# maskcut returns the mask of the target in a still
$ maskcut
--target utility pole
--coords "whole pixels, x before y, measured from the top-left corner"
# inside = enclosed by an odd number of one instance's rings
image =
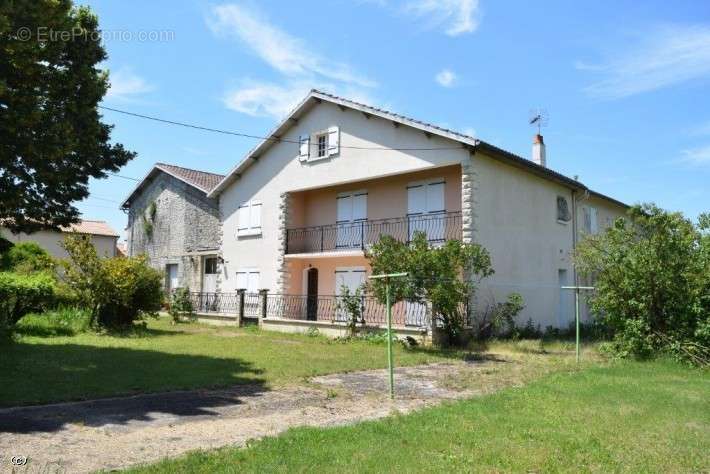
[[[392,310],[390,288],[390,278],[406,277],[408,275],[405,271],[404,273],[398,273],[374,275],[367,278],[375,280],[380,279],[384,280],[385,285],[386,301],[387,325],[387,348],[388,358],[389,380],[389,388],[390,398],[394,400],[394,374],[393,359],[392,336]]]
[[[579,298],[580,290],[595,290],[595,287],[581,286],[562,286],[561,289],[566,290],[575,290],[575,316],[576,338],[576,363],[578,364],[580,361],[580,312]]]

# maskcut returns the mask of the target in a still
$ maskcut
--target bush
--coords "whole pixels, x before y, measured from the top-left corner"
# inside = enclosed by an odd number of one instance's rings
[[[342,285],[340,289],[341,295],[337,300],[336,309],[345,313],[348,319],[347,320],[348,336],[351,337],[357,333],[357,325],[360,324],[364,325],[365,322],[362,316],[363,305],[363,301],[362,297],[363,287],[356,288],[354,292],[351,292],[349,287]]]
[[[521,295],[517,293],[510,293],[506,302],[489,304],[486,310],[481,313],[475,318],[473,324],[473,335],[478,340],[486,340],[494,337],[512,337],[517,336],[516,319],[519,314],[524,308],[523,299]]]
[[[684,347],[701,344],[700,349],[710,352],[704,341],[705,326],[710,310],[710,215],[701,215],[697,226],[680,213],[667,212],[650,203],[630,208],[627,219],[619,219],[601,235],[587,237],[580,243],[575,258],[582,274],[594,279],[595,292],[590,299],[590,308],[614,331],[614,342],[609,347],[622,357],[648,357],[660,352],[670,352],[681,358],[697,363]]]
[[[16,322],[26,314],[33,311],[42,311],[54,305],[54,296],[55,282],[51,275],[41,273],[30,275],[20,275],[3,271],[0,275],[0,337],[5,339],[9,337]]]
[[[71,336],[89,330],[91,315],[89,311],[76,308],[62,308],[39,313],[31,313],[26,315],[17,323],[16,328],[17,333],[30,336],[46,337],[57,336]]]
[[[46,250],[41,247],[35,242],[22,242],[9,246],[0,256],[0,268],[18,273],[29,273],[46,271],[50,272],[54,270],[56,265],[54,259],[50,256]]]
[[[71,259],[64,263],[65,270],[64,277],[66,281],[74,290],[81,305],[91,311],[93,324],[114,328],[124,328],[146,315],[156,315],[160,309],[163,298],[163,274],[149,267],[144,257],[120,257],[101,259],[97,256],[95,248],[86,236],[75,235],[65,238],[64,246]]]
[[[187,317],[190,320],[195,320],[196,317],[190,295],[189,289],[185,288],[177,288],[172,294],[170,303],[169,312],[173,320],[173,323],[176,324],[180,322],[181,318]]]

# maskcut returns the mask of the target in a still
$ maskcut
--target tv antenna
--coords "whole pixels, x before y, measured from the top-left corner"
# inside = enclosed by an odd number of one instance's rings
[[[541,134],[541,128],[547,126],[549,122],[549,115],[545,109],[535,109],[530,111],[529,124],[534,127],[537,127],[538,135]]]

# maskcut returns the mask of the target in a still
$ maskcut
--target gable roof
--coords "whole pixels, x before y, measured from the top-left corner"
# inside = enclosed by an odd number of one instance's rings
[[[119,237],[119,234],[114,230],[113,230],[107,222],[99,220],[82,220],[77,223],[59,228],[63,232],[74,232],[76,233],[103,236]]]
[[[208,193],[208,197],[216,197],[246,169],[258,159],[260,155],[270,148],[273,144],[280,141],[284,133],[297,122],[299,118],[320,102],[325,101],[335,104],[342,108],[349,108],[357,111],[411,127],[430,134],[446,138],[460,143],[462,148],[474,153],[478,150],[485,152],[491,156],[513,166],[520,168],[539,176],[562,184],[572,189],[587,191],[625,207],[629,206],[614,199],[592,191],[580,182],[548,168],[539,165],[530,160],[497,147],[481,140],[455,131],[388,111],[317,90],[313,88],[306,97],[297,105],[293,111],[272,130],[270,134],[248,153],[243,160],[239,163]]]
[[[207,194],[224,178],[224,175],[208,172],[162,163],[156,163],[146,176],[138,183],[121,205],[121,208],[127,208],[135,194],[142,190],[148,184],[161,172],[165,173]]]

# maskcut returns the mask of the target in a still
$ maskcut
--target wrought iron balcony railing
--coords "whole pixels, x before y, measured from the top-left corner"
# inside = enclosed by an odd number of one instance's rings
[[[344,250],[364,249],[378,241],[382,235],[389,235],[403,242],[409,242],[416,231],[423,231],[431,243],[438,243],[461,238],[462,226],[462,217],[460,211],[413,215],[396,218],[347,222],[328,225],[291,229],[287,230],[286,254],[311,253]]]

